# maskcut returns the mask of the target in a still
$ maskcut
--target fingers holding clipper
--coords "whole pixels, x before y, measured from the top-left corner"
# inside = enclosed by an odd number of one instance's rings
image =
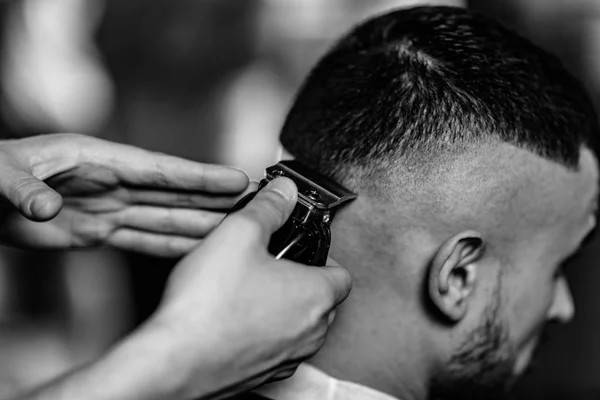
[[[324,283],[325,290],[329,293],[331,301],[330,301],[332,309],[346,300],[352,288],[352,278],[348,271],[339,265],[329,265],[324,267],[314,268],[310,270],[316,274],[319,274]]]
[[[236,230],[246,238],[252,238],[252,246],[261,245],[266,246],[272,234],[284,224],[291,214],[296,204],[297,198],[297,188],[295,184],[291,179],[285,178],[278,178],[273,180],[261,190],[256,195],[244,208],[231,215],[223,221],[222,225],[230,226],[232,230]]]

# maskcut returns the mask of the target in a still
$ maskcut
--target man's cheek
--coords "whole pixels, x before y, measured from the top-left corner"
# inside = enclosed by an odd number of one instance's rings
[[[548,321],[547,317],[552,303],[552,291],[547,288],[540,285],[532,285],[529,292],[521,298],[521,302],[516,302],[509,309],[513,310],[511,317],[512,324],[509,330],[509,334],[517,352],[517,358],[515,368],[515,374],[521,376],[532,364],[535,360],[543,344],[547,339],[547,329]]]
[[[537,281],[522,285],[522,290],[517,286],[505,291],[504,300],[505,300],[504,309],[507,313],[506,317],[509,324],[509,332],[511,340],[515,347],[521,351],[528,347],[532,341],[536,341],[547,322],[547,317],[552,303],[553,291],[551,285],[543,285],[541,281]]]

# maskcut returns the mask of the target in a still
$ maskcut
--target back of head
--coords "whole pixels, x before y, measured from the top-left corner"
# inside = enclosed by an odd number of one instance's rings
[[[578,81],[568,73],[557,58],[491,20],[463,9],[448,7],[419,7],[395,11],[372,19],[358,26],[338,42],[315,66],[300,91],[281,132],[281,142],[290,153],[307,164],[355,189],[398,162],[411,170],[427,172],[442,159],[452,158],[467,149],[487,143],[506,142],[571,168],[576,168],[580,148],[598,129],[593,107]]]

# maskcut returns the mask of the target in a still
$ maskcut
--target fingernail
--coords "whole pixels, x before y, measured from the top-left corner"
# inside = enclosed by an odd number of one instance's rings
[[[247,176],[248,176],[248,173],[244,170],[240,168],[233,166],[227,166],[233,170],[236,170],[243,173]]]
[[[295,199],[297,195],[297,189],[295,183],[291,179],[287,178],[278,178],[269,182],[265,188],[265,189],[274,191],[278,193],[284,197],[288,201]]]
[[[335,260],[329,256],[328,256],[326,261],[326,265],[331,266],[335,266],[340,267],[341,265]]]

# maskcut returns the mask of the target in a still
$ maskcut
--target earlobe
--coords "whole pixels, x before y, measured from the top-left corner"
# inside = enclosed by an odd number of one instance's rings
[[[453,322],[458,322],[467,314],[470,298],[477,281],[477,261],[484,253],[484,243],[479,233],[474,231],[464,231],[446,240],[438,249],[428,271],[428,294],[435,307],[445,316]]]

